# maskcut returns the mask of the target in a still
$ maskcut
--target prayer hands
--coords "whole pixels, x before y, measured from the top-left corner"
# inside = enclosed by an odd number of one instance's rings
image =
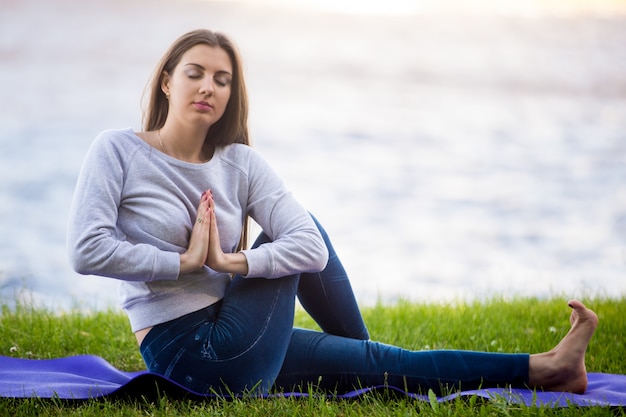
[[[210,190],[203,192],[198,209],[196,221],[193,226],[188,248],[180,257],[180,273],[186,273],[194,271],[201,268],[205,264],[209,247],[209,241],[211,225],[209,212],[210,208],[209,201],[209,196]]]
[[[209,233],[209,244],[205,264],[216,271],[220,271],[220,265],[224,265],[226,262],[226,258],[224,253],[221,248],[215,212],[215,203],[213,199],[212,193],[209,189],[207,193],[208,199],[208,208],[207,215],[210,224]],[[229,271],[221,271],[225,273]]]
[[[206,190],[202,195],[198,210],[196,221],[193,227],[188,249],[185,253],[181,254],[180,261],[181,262],[180,271],[182,273],[190,272],[199,269],[205,265],[218,272],[238,273],[244,275],[248,274],[248,265],[244,253],[224,253],[221,248],[215,212],[215,204],[211,190]]]

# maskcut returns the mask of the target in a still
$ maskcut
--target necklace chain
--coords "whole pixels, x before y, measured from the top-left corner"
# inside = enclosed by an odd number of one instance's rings
[[[161,129],[159,129],[156,131],[158,140],[160,147],[160,148],[162,152],[167,154],[167,153],[164,146],[161,136]],[[209,158],[210,160],[210,157]]]
[[[157,132],[158,139],[159,141],[160,147],[163,153],[166,153],[165,150],[161,137],[160,129],[158,129]]]

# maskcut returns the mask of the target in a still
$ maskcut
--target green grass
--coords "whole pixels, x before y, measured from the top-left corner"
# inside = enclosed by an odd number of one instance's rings
[[[511,300],[493,298],[482,302],[441,305],[402,302],[392,305],[379,305],[362,309],[373,339],[413,349],[467,349],[498,352],[536,352],[550,350],[569,329],[569,311],[563,298],[544,299],[522,298]],[[355,401],[329,400],[320,396],[303,399],[250,399],[230,401],[215,400],[200,402],[173,400],[164,397],[152,402],[140,399],[133,401],[91,401],[72,404],[58,400],[28,399],[0,399],[0,416],[243,416],[495,416],[581,416],[626,415],[626,411],[601,408],[534,408],[508,404],[503,401],[485,401],[473,397],[442,404],[415,401],[404,398],[388,398],[383,394],[372,394]],[[143,370],[144,365],[124,314],[116,310],[86,313],[79,310],[63,313],[22,305],[10,308],[4,305],[0,319],[0,355],[36,359],[44,359],[81,354],[89,354],[101,356],[118,368],[127,371]],[[600,324],[588,351],[586,362],[589,371],[626,374],[624,337],[626,325],[623,315],[626,310],[626,299],[592,298],[583,301],[598,313]],[[295,324],[300,327],[317,328],[305,313],[298,311]]]

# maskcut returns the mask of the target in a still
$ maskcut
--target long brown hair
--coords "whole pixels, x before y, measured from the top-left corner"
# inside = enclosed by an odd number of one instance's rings
[[[187,51],[197,45],[206,45],[224,50],[229,56],[233,69],[231,85],[231,95],[224,113],[220,119],[209,128],[205,142],[218,147],[239,143],[251,146],[248,129],[248,97],[243,75],[243,69],[241,57],[237,47],[225,34],[204,29],[199,29],[188,32],[177,39],[166,52],[155,69],[151,79],[144,94],[148,96],[148,102],[144,112],[143,122],[145,131],[159,130],[165,123],[168,114],[169,106],[167,98],[161,88],[161,84],[165,73],[171,74]],[[242,234],[237,250],[246,249],[248,242],[249,217],[245,214],[243,223]]]

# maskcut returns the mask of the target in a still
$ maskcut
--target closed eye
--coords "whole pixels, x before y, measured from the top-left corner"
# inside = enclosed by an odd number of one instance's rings
[[[196,70],[189,70],[191,71],[186,71],[186,74],[188,78],[196,80],[202,78],[203,74],[200,72]]]
[[[217,85],[224,87],[230,85],[231,81],[231,79],[229,78],[222,78],[218,77],[215,81]]]

